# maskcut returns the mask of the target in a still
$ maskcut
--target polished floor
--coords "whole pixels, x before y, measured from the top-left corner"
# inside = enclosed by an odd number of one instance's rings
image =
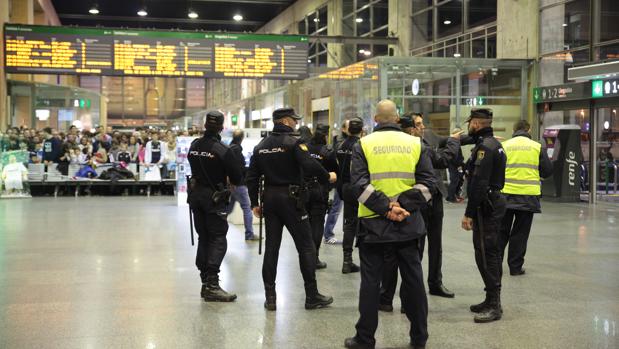
[[[322,257],[330,266],[318,273],[319,289],[335,298],[333,306],[323,310],[305,311],[302,282],[292,240],[287,234],[281,249],[278,279],[278,311],[264,312],[260,257],[257,253],[257,243],[245,243],[242,228],[230,227],[229,246],[221,277],[225,288],[237,293],[240,298],[233,304],[203,303],[199,297],[200,280],[193,264],[194,250],[189,241],[187,209],[176,207],[171,197],[94,197],[89,198],[38,198],[22,200],[0,200],[0,348],[340,348],[346,337],[354,334],[359,278],[358,274],[341,275],[341,245],[322,247]],[[619,348],[619,206],[606,204],[597,205],[544,203],[544,213],[536,217],[527,255],[526,276],[505,277],[503,297],[504,317],[500,322],[482,325],[473,323],[468,305],[482,300],[482,284],[474,263],[471,234],[458,228],[464,205],[447,204],[444,237],[444,283],[457,294],[455,299],[429,297],[429,348]],[[406,348],[408,323],[397,302],[395,313],[381,314],[376,345],[381,348]]]

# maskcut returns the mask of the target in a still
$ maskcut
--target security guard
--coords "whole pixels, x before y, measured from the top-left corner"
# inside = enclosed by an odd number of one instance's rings
[[[226,237],[228,229],[226,209],[230,196],[230,192],[227,187],[228,182],[234,185],[241,185],[242,171],[232,151],[221,142],[220,134],[223,128],[224,115],[217,111],[211,111],[207,114],[205,126],[206,130],[203,137],[195,140],[191,145],[189,150],[188,159],[191,169],[192,176],[188,185],[188,197],[187,201],[193,214],[195,227],[199,237],[197,250],[196,265],[199,270],[202,281],[201,297],[206,301],[230,302],[236,300],[236,295],[228,293],[220,288],[218,275],[220,270],[220,266],[227,250],[227,242]]]
[[[265,288],[266,300],[264,305],[267,310],[276,310],[276,297],[275,284],[278,259],[284,225],[289,230],[299,255],[301,270],[305,285],[306,296],[305,309],[311,309],[327,306],[333,302],[333,298],[319,293],[315,277],[316,259],[316,249],[312,239],[311,230],[305,206],[307,193],[303,190],[302,179],[304,174],[315,176],[320,183],[325,185],[336,181],[336,174],[327,172],[317,161],[310,156],[307,145],[292,135],[301,117],[291,108],[283,108],[273,111],[274,131],[254,148],[247,179],[247,184],[254,216],[261,217],[263,213],[266,223],[266,245],[262,273]],[[258,203],[259,182],[261,176],[264,176],[263,212]]]
[[[504,187],[506,158],[505,153],[499,141],[493,136],[492,121],[493,115],[491,109],[473,109],[467,122],[469,126],[469,135],[473,137],[476,144],[467,163],[466,170],[468,183],[467,187],[468,201],[465,213],[461,223],[463,230],[473,230],[473,241],[475,252],[475,260],[485,285],[486,297],[482,303],[470,306],[470,310],[477,314],[473,320],[478,323],[484,323],[499,320],[503,313],[500,300],[501,282],[501,253],[499,243],[499,233],[501,221],[505,213],[506,204],[505,198],[500,192]]]
[[[350,171],[352,152],[355,145],[359,142],[361,133],[363,130],[363,119],[357,117],[347,120],[347,129],[348,135],[343,142],[337,146],[336,152],[339,168],[337,187],[338,196],[344,201],[343,218],[343,260],[342,273],[345,274],[359,272],[359,266],[355,265],[352,257],[354,240],[357,234],[358,228],[358,220],[357,216],[358,210],[358,202],[350,182]]]
[[[324,232],[325,218],[328,208],[329,194],[330,188],[328,184],[322,185],[315,176],[305,176],[305,181],[309,195],[309,199],[306,206],[307,211],[309,214],[309,220],[312,231],[312,235],[316,250],[316,269],[323,269],[327,267],[327,264],[319,259],[319,250]],[[307,146],[311,157],[315,159],[329,172],[338,173],[338,166],[335,151],[327,146],[327,138],[329,134],[329,125],[318,124],[312,137]]]
[[[505,177],[505,185],[502,191],[506,196],[507,210],[502,222],[501,233],[499,237],[502,261],[507,243],[509,243],[508,258],[508,264],[511,276],[526,274],[523,265],[527,246],[527,242],[531,228],[534,213],[541,213],[541,207],[539,198],[541,194],[541,179],[552,175],[553,167],[545,149],[537,142],[531,140],[529,123],[525,120],[520,120],[514,126],[513,138],[502,143],[507,157],[507,161]]]
[[[378,103],[374,119],[378,124],[373,133],[361,139],[353,148],[351,171],[351,182],[356,190],[359,203],[358,215],[360,222],[358,243],[361,263],[361,281],[359,305],[360,317],[356,325],[356,336],[346,339],[345,344],[346,348],[375,348],[375,333],[378,323],[378,315],[380,284],[386,250],[392,250],[396,255],[402,278],[402,297],[406,315],[411,322],[410,343],[414,348],[424,348],[428,338],[427,327],[427,302],[418,247],[419,240],[425,233],[425,226],[420,210],[431,198],[431,192],[435,186],[430,159],[422,149],[421,139],[403,133],[397,123],[399,118],[395,104],[389,100],[384,100]]]
[[[430,203],[422,212],[427,231],[427,236],[429,248],[428,253],[428,279],[429,294],[442,297],[452,298],[456,295],[442,284],[442,248],[443,206],[443,199],[447,191],[442,179],[441,170],[446,169],[457,156],[460,149],[459,139],[462,132],[453,133],[450,137],[442,139],[433,133],[426,133],[422,113],[407,113],[400,118],[400,124],[403,131],[416,137],[421,138],[424,148],[431,160],[437,189],[432,194],[432,199]],[[383,273],[383,281],[381,287],[381,295],[380,310],[389,312],[393,310],[392,301],[395,293],[397,281],[397,264],[394,255],[386,255],[386,266]],[[420,257],[423,258],[423,252],[425,245],[425,239],[420,239]]]

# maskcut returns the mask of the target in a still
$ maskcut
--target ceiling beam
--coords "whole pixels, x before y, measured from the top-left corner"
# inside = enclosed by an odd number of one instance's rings
[[[234,3],[247,4],[268,5],[290,5],[292,2],[288,0],[192,0],[192,2],[199,2],[222,3]],[[178,1],[176,0],[153,0],[156,1],[169,1],[167,2]]]
[[[200,19],[180,18],[160,18],[150,17],[114,16],[99,16],[75,14],[59,14],[58,17],[62,19],[72,19],[94,21],[98,20],[102,21],[137,22],[148,22],[171,23],[183,23],[190,24],[194,23],[201,24],[226,25],[255,26],[264,24],[265,22],[244,20],[243,21],[225,20]]]
[[[396,45],[400,42],[397,37],[365,37],[343,36],[309,36],[309,43],[320,43],[327,44],[325,43],[348,44],[375,44],[392,45]]]

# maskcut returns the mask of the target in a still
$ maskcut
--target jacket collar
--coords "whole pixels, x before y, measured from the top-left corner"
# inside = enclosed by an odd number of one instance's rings
[[[481,139],[494,136],[493,135],[493,128],[491,127],[486,127],[479,130],[473,134],[471,135],[476,142],[479,142]]]
[[[273,132],[280,133],[293,133],[294,131],[292,128],[286,125],[277,123],[279,124],[275,124],[273,128]]]
[[[531,135],[528,132],[520,130],[513,133],[512,137],[516,137],[521,136],[526,137],[530,139],[531,139]]]
[[[207,129],[204,133],[204,137],[214,139],[218,141],[221,141],[221,137],[219,133],[216,133],[212,131],[208,130]]]
[[[377,127],[374,128],[374,131],[402,131],[402,130],[399,124],[395,123],[384,123],[382,124],[378,124]]]

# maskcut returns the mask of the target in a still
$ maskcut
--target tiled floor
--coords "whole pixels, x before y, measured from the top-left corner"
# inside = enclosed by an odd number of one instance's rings
[[[335,297],[333,307],[308,312],[303,307],[304,293],[296,254],[289,235],[284,240],[280,256],[278,279],[278,311],[266,313],[262,306],[261,258],[257,254],[257,244],[243,241],[243,228],[230,227],[229,246],[221,276],[225,288],[238,294],[238,301],[232,304],[203,303],[199,297],[200,282],[193,263],[195,248],[189,245],[187,208],[177,208],[170,197],[37,198],[24,200],[0,200],[0,348],[342,348],[344,338],[354,334],[359,278],[358,274],[341,275],[341,245],[322,247],[321,257],[330,267],[318,272],[319,289]],[[619,206],[606,204],[597,205],[544,203],[544,213],[536,217],[527,255],[526,276],[504,278],[504,320],[486,325],[474,324],[468,306],[483,299],[482,284],[474,263],[471,234],[458,228],[464,205],[446,204],[443,271],[445,285],[457,293],[455,299],[429,297],[429,348],[619,348]],[[409,322],[397,310],[390,314],[381,314],[376,343],[381,348],[406,348]]]

